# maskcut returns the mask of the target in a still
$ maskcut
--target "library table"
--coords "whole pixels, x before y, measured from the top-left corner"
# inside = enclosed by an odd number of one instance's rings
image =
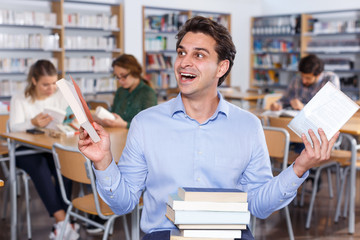
[[[23,132],[4,133],[0,133],[0,137],[9,138],[10,140],[10,149],[9,153],[10,159],[10,177],[9,177],[11,193],[11,240],[17,240],[17,211],[16,182],[16,177],[15,150],[17,145],[27,146],[31,148],[49,152],[52,153],[52,146],[55,142],[65,146],[77,148],[78,136],[71,137],[67,137],[63,134],[56,138],[50,136],[50,131],[45,130],[45,134],[39,135],[35,135]],[[110,133],[111,143],[111,150],[115,160],[119,160],[125,145],[128,131],[127,129],[113,128],[107,128],[106,130]],[[139,240],[140,235],[139,232],[139,210],[137,205],[131,214],[132,232],[132,240]]]
[[[233,100],[239,100],[241,101],[241,105],[244,106],[244,102],[249,102],[250,104],[250,107],[255,104],[251,104],[252,103],[256,103],[258,109],[259,107],[260,109],[261,103],[262,101],[265,95],[265,94],[258,93],[254,92],[242,92],[235,90],[231,90],[233,91],[220,91],[225,99],[230,101]]]

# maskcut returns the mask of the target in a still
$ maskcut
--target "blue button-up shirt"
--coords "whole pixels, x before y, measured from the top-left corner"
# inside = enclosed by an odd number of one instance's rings
[[[120,214],[128,213],[136,206],[143,191],[144,204],[141,221],[141,228],[146,233],[154,231],[176,228],[165,216],[168,195],[177,192],[178,187],[210,187],[237,188],[248,193],[249,210],[254,215],[260,218],[265,218],[273,212],[285,206],[295,197],[297,189],[306,178],[308,173],[298,179],[291,166],[276,177],[273,177],[264,135],[260,121],[256,116],[224,100],[220,93],[218,93],[220,100],[216,111],[205,123],[199,123],[187,115],[180,94],[174,99],[140,112],[132,121],[129,131],[126,144],[117,166],[114,160],[104,172],[95,170],[99,194],[115,213]]]

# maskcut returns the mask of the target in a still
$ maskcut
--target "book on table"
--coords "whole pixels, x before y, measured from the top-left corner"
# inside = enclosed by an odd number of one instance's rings
[[[250,211],[239,212],[219,211],[197,211],[173,210],[168,204],[167,206],[166,217],[175,224],[249,224],[250,218]]]
[[[300,138],[302,133],[306,134],[307,139],[312,143],[311,139],[308,133],[308,129],[312,129],[316,136],[320,140],[318,132],[319,127],[323,129],[328,140],[330,140],[351,117],[355,112],[359,110],[359,106],[330,82],[327,82],[316,94],[294,118],[287,126],[296,133]]]
[[[62,94],[72,110],[76,118],[78,123],[86,130],[93,142],[97,142],[101,140],[99,136],[92,125],[93,121],[94,122],[89,109],[84,99],[78,86],[74,80],[70,76],[72,83],[64,79],[59,79],[56,83]]]
[[[180,187],[178,190],[178,196],[185,201],[198,201],[221,202],[247,202],[247,193],[242,191],[238,189],[222,188],[198,188],[184,187]]]
[[[200,201],[185,201],[181,198],[175,193],[176,194],[171,194],[169,195],[168,204],[170,206],[175,210],[187,210],[208,211],[247,211],[248,209],[248,203],[246,202],[212,202],[208,200]]]
[[[220,230],[225,229],[240,230],[244,230],[248,227],[247,226],[246,224],[177,224],[176,227],[181,230],[184,229],[204,229],[202,230],[211,229],[216,229]]]

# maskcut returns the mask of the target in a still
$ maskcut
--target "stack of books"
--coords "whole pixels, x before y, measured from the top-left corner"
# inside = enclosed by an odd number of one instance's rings
[[[177,194],[170,194],[168,199],[166,217],[173,222],[180,231],[180,236],[171,236],[171,240],[190,239],[236,239],[241,238],[241,230],[245,229],[250,220],[250,212],[248,211],[247,194],[237,189],[209,188],[192,188],[180,187]]]

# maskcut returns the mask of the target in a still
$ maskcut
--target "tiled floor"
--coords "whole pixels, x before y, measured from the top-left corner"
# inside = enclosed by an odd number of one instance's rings
[[[290,213],[292,220],[293,228],[296,239],[328,239],[345,240],[360,239],[360,218],[356,217],[356,231],[354,235],[348,235],[347,230],[348,223],[347,219],[341,218],[338,224],[333,223],[336,200],[328,198],[327,184],[324,183],[317,197],[312,220],[312,227],[308,230],[304,228],[305,223],[310,193],[306,196],[304,208],[296,207],[292,204],[290,206]],[[281,212],[276,212],[265,220],[257,220],[255,235],[255,239],[263,240],[284,239],[288,239],[288,234],[285,219]],[[53,223],[53,219],[49,218],[46,211],[31,183],[31,197],[32,195],[31,205],[32,227],[33,239],[47,239]],[[19,200],[19,220],[18,239],[27,239],[23,195]],[[10,231],[9,211],[5,220],[0,221],[0,239],[10,239],[9,233]],[[115,222],[114,235],[108,239],[125,239],[121,221]],[[80,231],[81,239],[88,239],[90,240],[101,239],[101,236],[92,236],[87,234],[83,227]],[[0,214],[2,217],[3,209],[3,187],[0,190]],[[356,201],[357,205],[356,212],[357,217],[360,213],[360,196],[358,196]],[[358,186],[360,186],[360,177],[358,177]],[[326,179],[324,175],[322,179]]]

